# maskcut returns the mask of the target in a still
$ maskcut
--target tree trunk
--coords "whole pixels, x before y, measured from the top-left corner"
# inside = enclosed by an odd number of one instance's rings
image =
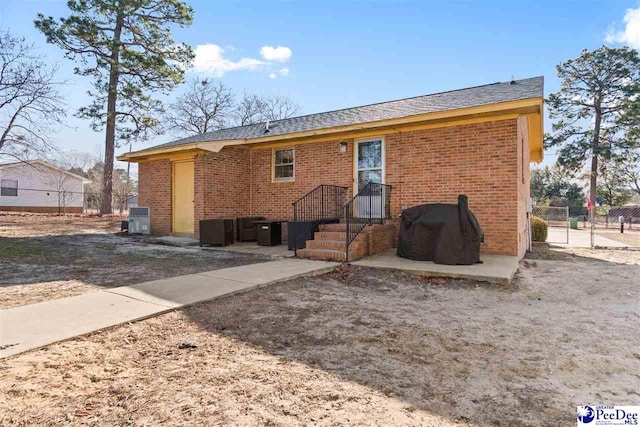
[[[595,213],[596,207],[597,176],[598,168],[599,144],[600,130],[602,117],[601,116],[601,103],[597,100],[595,103],[595,117],[594,132],[592,146],[592,152],[591,171],[590,182],[591,226],[591,248],[593,249],[595,245],[594,240],[595,221],[596,217]]]
[[[113,39],[113,48],[111,56],[107,102],[107,111],[104,164],[102,190],[101,214],[112,214],[112,196],[113,184],[112,180],[114,165],[116,120],[117,91],[118,87],[119,71],[120,38],[124,19],[122,15],[118,15],[116,19],[116,24]]]

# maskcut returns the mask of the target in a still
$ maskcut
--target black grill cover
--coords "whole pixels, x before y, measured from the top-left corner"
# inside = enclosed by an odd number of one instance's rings
[[[458,265],[468,265],[480,262],[480,245],[483,240],[483,232],[475,216],[468,208],[468,201],[466,195],[459,195],[457,204],[427,204],[413,207],[403,211],[401,217],[397,255],[406,258],[417,260],[432,261],[439,264]]]

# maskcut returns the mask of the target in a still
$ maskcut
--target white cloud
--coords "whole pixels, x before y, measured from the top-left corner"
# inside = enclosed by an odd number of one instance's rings
[[[637,9],[627,9],[623,19],[626,27],[622,30],[609,31],[604,40],[608,43],[618,43],[625,44],[636,49],[640,49],[640,7]]]
[[[258,59],[252,58],[240,58],[237,62],[223,57],[225,49],[215,44],[205,44],[203,45],[197,45],[194,51],[195,58],[193,62],[193,67],[196,72],[210,73],[217,77],[222,77],[225,72],[240,70],[244,69],[251,70],[259,69],[265,62]]]
[[[272,72],[269,74],[269,78],[273,80],[275,80],[279,76],[284,77],[288,76],[289,72],[289,68],[287,67],[283,67],[276,72]]]
[[[273,47],[274,46],[265,45],[260,49],[260,53],[263,58],[268,61],[286,62],[291,58],[292,52],[290,48],[281,46]]]

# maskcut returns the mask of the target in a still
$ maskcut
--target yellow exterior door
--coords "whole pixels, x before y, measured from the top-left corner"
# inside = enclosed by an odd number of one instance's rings
[[[173,162],[173,233],[194,233],[194,161]]]

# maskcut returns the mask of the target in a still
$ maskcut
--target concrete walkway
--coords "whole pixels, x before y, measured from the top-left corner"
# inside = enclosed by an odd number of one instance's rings
[[[586,229],[569,229],[568,244],[567,243],[567,232],[566,228],[549,227],[547,239],[547,243],[561,247],[590,247],[590,230]],[[619,248],[629,247],[629,245],[595,234],[594,239],[595,246]]]
[[[16,354],[112,326],[149,317],[183,306],[302,276],[321,274],[329,271],[339,264],[326,262],[295,259],[285,259],[276,261],[254,264],[159,280],[104,290],[0,311],[0,358]]]

